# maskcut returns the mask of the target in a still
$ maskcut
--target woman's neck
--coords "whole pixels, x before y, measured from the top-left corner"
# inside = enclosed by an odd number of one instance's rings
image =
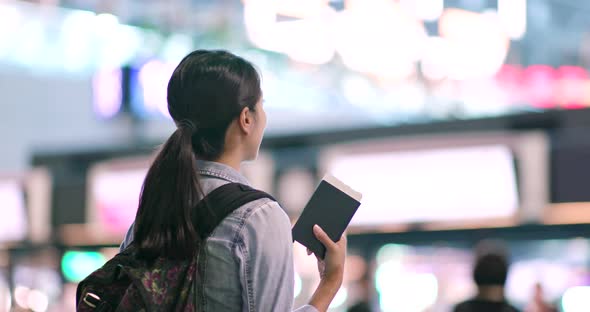
[[[218,159],[214,160],[214,161],[228,166],[231,167],[240,173],[240,169],[242,161],[241,157],[239,157],[239,155],[226,154],[222,154]]]

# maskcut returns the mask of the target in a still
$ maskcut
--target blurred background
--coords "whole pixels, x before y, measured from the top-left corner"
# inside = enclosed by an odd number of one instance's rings
[[[154,149],[175,129],[166,108],[166,82],[182,57],[194,49],[227,49],[254,62],[261,71],[269,123],[260,158],[243,169],[252,184],[275,195],[295,222],[321,177],[328,171],[364,194],[363,205],[351,223],[345,284],[332,304],[332,311],[345,311],[360,301],[375,311],[450,311],[453,305],[476,294],[472,280],[473,250],[482,239],[502,241],[512,262],[505,293],[513,305],[530,312],[537,284],[543,288],[543,300],[563,312],[590,311],[590,32],[590,2],[574,0],[159,0],[48,0],[26,1],[0,0],[0,213],[0,311],[74,311],[76,283],[117,253],[119,244],[135,215],[139,192]],[[315,258],[307,257],[302,246],[295,245],[296,304],[305,304],[318,282]]]

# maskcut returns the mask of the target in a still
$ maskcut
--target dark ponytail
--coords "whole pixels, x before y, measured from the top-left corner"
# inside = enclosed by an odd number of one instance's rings
[[[191,222],[190,215],[190,210],[199,197],[200,187],[196,173],[196,160],[192,148],[190,128],[185,127],[179,127],[166,142],[161,149],[148,172],[144,183],[135,224],[135,240],[143,257],[152,258],[164,254],[171,258],[180,258],[185,257],[193,251],[195,244],[199,244],[199,238]]]
[[[147,174],[144,183],[135,222],[134,241],[141,257],[151,259],[161,256],[169,258],[187,258],[192,256],[201,240],[191,220],[191,211],[203,196],[197,169],[197,158],[207,160],[216,160],[223,151],[226,131],[232,121],[238,116],[245,106],[253,110],[261,95],[259,76],[252,64],[243,59],[225,51],[207,51],[199,50],[193,52],[183,59],[174,72],[168,86],[168,105],[169,111],[178,128],[161,148]]]

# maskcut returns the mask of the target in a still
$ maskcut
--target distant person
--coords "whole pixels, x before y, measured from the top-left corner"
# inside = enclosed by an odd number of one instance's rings
[[[507,302],[505,296],[505,287],[508,271],[508,262],[506,258],[500,254],[488,253],[478,258],[473,271],[473,277],[477,287],[477,294],[474,298],[461,303],[454,308],[453,312],[520,312]]]

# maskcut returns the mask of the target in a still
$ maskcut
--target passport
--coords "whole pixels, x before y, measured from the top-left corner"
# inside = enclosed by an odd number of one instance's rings
[[[313,232],[313,226],[316,224],[320,226],[334,242],[338,241],[346,229],[361,203],[362,194],[354,190],[332,175],[326,175],[319,184],[317,188],[303,210],[302,214],[294,226],[292,230],[293,239],[310,249],[319,258],[324,259],[326,250],[322,243],[316,238]]]

